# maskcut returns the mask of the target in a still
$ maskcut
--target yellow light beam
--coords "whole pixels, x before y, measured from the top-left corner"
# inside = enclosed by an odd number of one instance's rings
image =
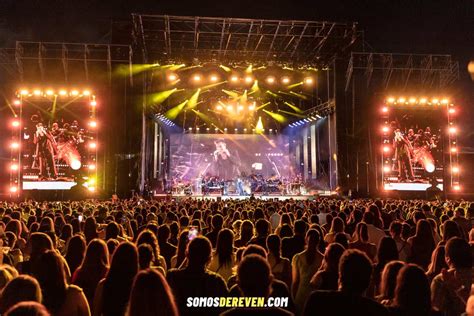
[[[258,80],[255,80],[251,88],[251,93],[255,93],[260,91],[260,89],[258,85]]]
[[[165,114],[166,117],[171,120],[175,119],[184,108],[185,106],[189,101],[188,99],[187,99],[176,106],[168,110]]]
[[[303,113],[303,111],[293,104],[285,101],[284,104],[285,104],[295,111],[295,112],[299,113]]]
[[[231,72],[231,69],[229,67],[222,65],[218,66],[223,69],[223,70],[227,72]]]
[[[200,91],[201,93],[201,88],[197,89],[195,93],[191,96],[186,106],[186,110],[195,108],[198,102]]]
[[[169,97],[174,93],[178,91],[177,87],[173,89],[167,90],[151,94],[149,97],[149,105],[152,104],[160,104],[162,103]]]
[[[291,91],[290,90],[290,94],[295,96],[299,98],[304,100],[308,100],[308,97],[302,94]]]
[[[240,98],[240,102],[244,103],[244,104],[246,103],[248,98],[247,97],[247,90],[245,90],[243,94]]]
[[[289,89],[292,89],[301,85],[303,85],[303,82],[299,82],[288,86]]]
[[[207,90],[208,90],[215,87],[223,84],[227,82],[228,81],[220,81],[222,82],[215,83],[201,87],[201,89],[202,91]]]
[[[246,69],[245,72],[249,74],[252,73],[253,69],[253,65],[250,64]]]
[[[267,114],[275,120],[281,123],[285,123],[287,120],[283,115],[276,113],[263,109],[263,112],[267,113]]]
[[[296,117],[301,118],[305,118],[305,115],[298,114],[296,113],[283,110],[278,111],[282,113],[283,113]]]
[[[270,104],[271,104],[271,102],[267,102],[263,104],[256,108],[256,110],[259,110],[265,107]]]
[[[262,123],[262,119],[260,116],[259,118],[255,128],[256,133],[263,133],[264,129],[263,122]]]
[[[223,89],[222,88],[222,92],[223,92],[228,95],[234,99],[238,99],[240,97],[239,93],[235,92],[236,91],[231,91]]]

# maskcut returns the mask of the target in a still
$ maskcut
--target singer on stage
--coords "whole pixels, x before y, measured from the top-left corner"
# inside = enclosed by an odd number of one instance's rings
[[[239,170],[240,160],[237,151],[231,152],[227,147],[225,140],[219,139],[214,142],[216,148],[213,154],[213,167],[214,175],[223,180],[229,180],[233,179],[240,174]]]

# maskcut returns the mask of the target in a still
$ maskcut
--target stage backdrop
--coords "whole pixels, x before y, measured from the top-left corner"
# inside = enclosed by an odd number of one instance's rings
[[[204,176],[215,176],[225,180],[233,179],[239,176],[246,176],[252,174],[261,174],[266,177],[277,176],[288,179],[293,173],[289,157],[289,138],[283,135],[231,134],[171,134],[170,139],[170,173],[172,178],[191,181]]]

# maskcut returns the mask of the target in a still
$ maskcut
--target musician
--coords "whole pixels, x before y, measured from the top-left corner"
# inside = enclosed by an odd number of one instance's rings
[[[214,142],[216,148],[213,154],[213,162],[214,174],[219,178],[224,180],[228,180],[232,179],[239,174],[239,158],[237,152],[230,152],[224,139],[219,139]]]
[[[53,137],[50,132],[46,130],[41,122],[36,124],[36,133],[35,131],[33,142],[36,146],[36,157],[38,160],[40,172],[40,180],[46,180],[48,177],[48,169],[52,179],[57,179],[57,174],[56,167],[54,161],[54,155],[57,154],[56,143]]]
[[[396,129],[394,133],[393,146],[395,150],[395,158],[398,163],[399,176],[399,180],[402,181],[406,180],[407,176],[412,182],[414,179],[414,175],[412,167],[411,158],[413,149],[407,137],[401,133],[400,129]]]

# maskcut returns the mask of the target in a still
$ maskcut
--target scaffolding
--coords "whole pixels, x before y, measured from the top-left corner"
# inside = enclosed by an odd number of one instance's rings
[[[328,65],[339,54],[354,44],[361,34],[357,29],[357,23],[348,23],[284,20],[272,20],[210,17],[197,17],[133,14],[133,32],[134,44],[142,49],[143,58],[146,63],[168,61],[192,62],[197,60],[201,62],[240,62],[265,63],[269,62],[298,64],[318,67]]]

